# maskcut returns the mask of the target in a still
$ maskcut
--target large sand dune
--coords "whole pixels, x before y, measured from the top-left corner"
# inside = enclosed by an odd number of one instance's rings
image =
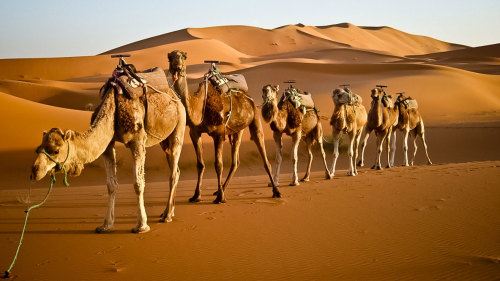
[[[500,256],[498,214],[499,199],[500,121],[500,44],[473,48],[401,31],[388,27],[363,27],[344,23],[328,26],[287,25],[271,30],[247,26],[226,26],[185,29],[130,43],[96,56],[56,58],[0,59],[0,109],[1,129],[0,230],[0,265],[7,267],[18,240],[26,202],[27,176],[43,131],[55,127],[82,131],[89,127],[91,113],[87,110],[99,104],[99,89],[111,74],[117,62],[109,54],[130,53],[133,57],[126,59],[140,69],[168,66],[167,53],[177,49],[188,52],[187,68],[190,90],[195,90],[209,66],[202,62],[208,59],[221,60],[220,71],[245,74],[254,102],[261,104],[261,88],[267,84],[280,84],[293,78],[298,88],[311,92],[319,110],[326,140],[332,135],[328,120],[334,110],[330,92],[340,84],[350,83],[353,91],[362,96],[365,107],[370,108],[370,90],[377,84],[388,84],[388,93],[404,92],[416,99],[426,125],[430,156],[437,165],[374,171],[362,168],[360,177],[346,177],[347,157],[343,147],[338,166],[338,179],[323,181],[318,151],[315,156],[312,182],[294,188],[282,187],[283,199],[273,200],[258,154],[246,131],[241,151],[242,165],[228,191],[229,204],[215,206],[209,203],[214,189],[213,150],[210,138],[203,137],[207,168],[203,203],[192,205],[187,200],[194,188],[196,173],[194,152],[187,132],[181,162],[181,179],[177,200],[176,219],[171,224],[158,224],[154,222],[164,206],[168,190],[167,166],[160,148],[148,148],[146,171],[147,183],[146,204],[153,231],[143,235],[127,234],[135,219],[131,153],[119,144],[118,149],[120,189],[117,201],[117,232],[101,237],[90,232],[101,223],[106,205],[104,168],[100,160],[88,165],[81,176],[70,180],[72,187],[67,190],[57,187],[46,205],[32,214],[20,257],[14,270],[16,280],[98,280],[164,280],[231,280],[368,280],[491,280],[500,276],[498,265]],[[291,179],[290,140],[285,138],[282,184]],[[267,150],[273,166],[275,155],[270,127],[264,123]],[[32,202],[40,200],[48,181],[33,184]],[[367,163],[375,158],[373,137],[367,147]],[[230,149],[226,144],[224,157],[227,171]],[[402,159],[402,144],[398,143],[397,165]],[[332,145],[327,143],[328,163],[332,158]],[[425,163],[421,150],[417,155],[417,164]],[[301,145],[299,158],[304,160],[305,152]],[[298,166],[302,174],[305,165],[302,161]]]

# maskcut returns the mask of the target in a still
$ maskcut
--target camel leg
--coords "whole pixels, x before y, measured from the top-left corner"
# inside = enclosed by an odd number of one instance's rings
[[[222,187],[222,183],[223,161],[223,151],[224,135],[214,135],[213,138],[215,153],[215,161],[214,165],[217,176],[218,189],[217,190],[217,196],[215,200],[214,201],[215,204],[224,203],[226,202],[224,191]]]
[[[382,170],[381,160],[381,156],[383,148],[384,138],[385,140],[385,134],[381,133],[377,134],[376,133],[377,139],[377,151],[376,162],[372,169],[381,170]]]
[[[116,172],[116,157],[114,145],[114,140],[108,146],[103,154],[104,164],[106,172],[107,179],[108,199],[108,208],[106,217],[105,217],[103,225],[96,228],[94,232],[98,233],[111,232],[114,228],[114,211],[116,191],[118,187]]]
[[[419,134],[422,140],[423,145],[428,162],[426,163],[429,165],[433,164],[432,163],[428,154],[427,145],[425,139],[425,135],[424,124],[422,120],[420,122],[420,130]]]
[[[313,157],[312,150],[313,139],[310,135],[305,138],[308,154],[308,161],[305,175],[304,176],[300,181],[302,182],[306,182],[310,181],[310,172],[312,164]]]
[[[348,133],[349,140],[348,153],[349,166],[349,170],[347,174],[349,176],[355,176],[354,166],[356,165],[356,164],[353,159],[354,151],[354,147],[355,136],[355,132],[353,129],[352,131]]]
[[[271,166],[268,160],[266,153],[265,145],[264,140],[264,136],[262,126],[259,118],[255,118],[253,122],[250,124],[249,129],[251,134],[251,138],[255,143],[263,160],[265,169],[271,182],[273,189],[273,198],[280,198],[281,194],[278,187],[275,183],[273,178],[271,174]]]
[[[282,149],[283,145],[282,138],[282,133],[278,132],[273,132],[273,137],[275,142],[276,150],[276,157],[275,162],[276,160],[275,168],[274,177],[274,184],[279,187],[280,167],[281,169],[282,159]],[[268,186],[272,186],[271,182],[270,184],[269,182]]]
[[[203,150],[202,143],[201,134],[195,131],[190,129],[190,137],[194,147],[197,159],[197,171],[198,175],[197,182],[194,195],[188,200],[191,202],[200,202],[201,200],[201,189],[203,176],[205,168],[205,165],[203,159]]]
[[[290,184],[288,185],[292,186],[296,186],[300,185],[298,178],[297,166],[298,164],[298,147],[300,142],[301,136],[301,132],[302,131],[298,130],[293,134],[292,135],[292,155],[293,171],[292,180]]]
[[[391,166],[390,161],[391,139],[392,131],[390,128],[386,135],[386,141],[387,159],[387,164],[386,168],[390,168]]]
[[[361,147],[361,158],[357,165],[360,167],[363,167],[364,165],[364,156],[365,150],[367,143],[368,140],[371,132],[366,126],[365,128],[365,134]]]
[[[362,129],[359,129],[356,134],[355,136],[354,145],[353,152],[354,150],[353,165],[354,171],[354,175],[358,175],[356,162],[357,160],[358,154],[358,150],[360,139],[361,139]]]
[[[339,155],[339,149],[340,133],[341,135],[340,131],[334,129],[332,135],[333,140],[334,144],[333,159],[332,165],[330,171],[331,178],[333,178],[335,174],[336,167],[336,163]]]
[[[175,199],[176,191],[178,184],[180,174],[180,170],[178,166],[182,148],[184,137],[184,131],[185,127],[178,126],[174,132],[165,140],[161,144],[161,145],[165,152],[170,169],[170,176],[169,181],[170,189],[169,196],[166,207],[160,218],[160,222],[171,222],[173,216],[175,216],[174,209],[175,211]]]
[[[134,185],[135,191],[138,197],[138,211],[137,226],[131,230],[134,233],[141,233],[148,232],[150,228],[147,223],[147,217],[144,205],[145,174],[144,168],[145,164],[145,158],[146,154],[145,145],[145,141],[146,137],[144,136],[138,140],[131,143],[129,147],[131,149],[134,161],[134,171],[135,181]]]
[[[425,138],[425,133],[422,133],[421,136],[422,141],[426,156],[428,161],[427,163],[428,165],[432,165],[432,163],[428,154],[427,146]]]
[[[391,151],[390,162],[390,166],[394,166],[394,162],[396,149],[396,130],[394,129],[391,140]]]
[[[325,169],[325,179],[331,179],[330,171],[328,169],[328,165],[326,159],[326,154],[324,150],[323,141],[323,133],[321,125],[322,124],[318,122],[316,129],[317,130],[316,139],[320,148],[321,153]]]
[[[232,177],[240,164],[239,155],[239,151],[241,143],[242,136],[243,134],[243,130],[242,130],[235,134],[234,134],[230,140],[231,146],[232,161],[230,169],[223,186],[223,190],[225,191]]]
[[[409,132],[408,128],[405,128],[404,135],[403,143],[404,159],[403,166],[409,166],[408,155],[408,140]]]
[[[413,133],[412,134],[413,139],[414,147],[413,157],[412,157],[410,165],[413,166],[414,164],[414,162],[416,155],[418,147],[417,146],[417,135]]]

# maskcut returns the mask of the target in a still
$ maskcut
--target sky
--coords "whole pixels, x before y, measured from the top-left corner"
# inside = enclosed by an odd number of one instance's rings
[[[500,43],[500,0],[424,0],[400,1],[384,0],[375,1],[367,0],[346,0],[342,1],[300,0],[277,1],[265,0],[248,0],[244,1],[232,0],[205,1],[185,0],[180,1],[164,0],[123,1],[97,0],[76,1],[72,0],[0,0],[0,59],[10,58],[86,56],[98,54],[117,47],[143,39],[189,27],[202,27],[226,25],[248,25],[270,29],[289,24],[299,23],[315,26],[328,25],[347,22],[360,26],[389,26],[409,33],[428,36],[444,41],[472,46],[479,46]]]

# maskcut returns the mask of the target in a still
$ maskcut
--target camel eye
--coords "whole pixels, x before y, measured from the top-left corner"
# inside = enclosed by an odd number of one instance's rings
[[[59,150],[57,150],[52,153],[56,155],[59,153]]]

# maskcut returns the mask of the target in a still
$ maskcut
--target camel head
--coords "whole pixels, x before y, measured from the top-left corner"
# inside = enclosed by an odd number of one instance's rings
[[[332,98],[335,105],[337,105],[348,104],[350,101],[350,96],[348,92],[341,88],[338,88],[333,91]]]
[[[380,100],[383,96],[385,94],[384,90],[377,87],[377,88],[372,89],[371,92],[371,98],[375,100]]]
[[[387,107],[392,108],[394,104],[393,105],[392,99],[392,95],[387,95],[383,89],[377,87],[377,88],[372,89],[371,94],[371,96],[374,101],[378,101],[381,100],[384,107]]]
[[[169,66],[169,70],[175,77],[176,75],[185,73],[186,68],[185,63],[186,58],[187,60],[187,53],[179,50],[174,50],[168,54]]]
[[[64,132],[58,128],[53,128],[47,132],[43,132],[42,144],[36,149],[37,156],[32,167],[32,171],[30,177],[31,181],[38,181],[44,178],[49,172],[52,173],[58,172],[64,168],[70,173],[75,174],[79,174],[80,170],[76,173],[75,169],[76,165],[71,165],[68,161],[70,152],[69,147],[70,140],[74,137],[74,132],[70,130]]]
[[[269,85],[264,86],[262,90],[262,97],[265,105],[266,104],[270,102],[275,101],[276,101],[279,90],[279,85],[273,85],[267,84]]]

